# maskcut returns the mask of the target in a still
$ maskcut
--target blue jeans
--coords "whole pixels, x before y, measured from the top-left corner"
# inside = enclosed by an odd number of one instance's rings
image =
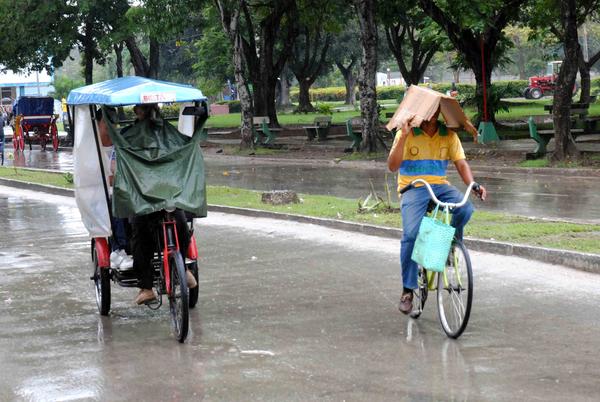
[[[410,190],[403,194],[401,200],[401,211],[403,223],[403,236],[401,241],[400,260],[402,272],[403,287],[411,289],[417,289],[417,265],[411,258],[415,241],[421,221],[426,213],[430,198],[428,191],[425,187],[418,187]],[[468,202],[464,206],[454,209],[452,215],[451,225],[456,228],[456,237],[462,240],[464,227],[469,220],[474,210],[472,203]],[[454,187],[449,185],[442,184],[431,186],[437,198],[443,202],[460,202],[464,195]]]

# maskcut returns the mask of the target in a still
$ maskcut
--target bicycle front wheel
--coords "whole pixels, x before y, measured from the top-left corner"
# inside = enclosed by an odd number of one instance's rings
[[[175,336],[180,343],[184,342],[187,336],[189,325],[189,296],[183,260],[179,251],[175,251],[170,253],[168,258],[169,264],[170,281],[169,298],[170,310]]]
[[[473,282],[471,261],[467,250],[461,241],[455,240],[452,245],[445,270],[438,274],[437,299],[438,305],[438,311],[440,322],[444,330],[448,337],[456,339],[462,334],[466,327],[469,319],[471,308],[473,292]]]

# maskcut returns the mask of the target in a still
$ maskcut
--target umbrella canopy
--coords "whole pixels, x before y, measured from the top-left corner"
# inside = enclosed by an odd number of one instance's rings
[[[155,80],[136,76],[128,76],[98,83],[74,89],[69,93],[67,100],[67,104],[72,105],[82,105],[91,104],[113,106],[120,106],[149,103],[202,101],[207,99],[200,90],[186,84],[181,84]]]

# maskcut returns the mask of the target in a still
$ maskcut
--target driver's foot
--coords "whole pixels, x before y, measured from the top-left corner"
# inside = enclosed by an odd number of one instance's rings
[[[134,301],[135,303],[139,305],[152,301],[156,299],[156,297],[154,293],[151,289],[141,289],[138,294]]]
[[[187,284],[189,289],[192,289],[198,286],[197,282],[192,272],[188,269],[186,271],[186,276]]]
[[[399,311],[403,313],[404,314],[409,314],[412,310],[413,306],[412,302],[413,298],[413,291],[411,290],[409,291],[404,291],[400,299],[399,307]]]

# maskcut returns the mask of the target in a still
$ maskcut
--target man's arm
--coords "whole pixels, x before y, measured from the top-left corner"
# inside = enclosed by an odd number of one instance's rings
[[[108,128],[104,118],[101,118],[101,119],[97,121],[98,125],[99,135],[101,142],[102,145],[106,147],[111,146],[113,145],[112,141],[108,133]]]
[[[403,160],[404,146],[410,130],[406,124],[400,133],[399,138],[395,140],[389,153],[387,161],[388,165],[388,169],[392,172],[397,171],[402,163]]]
[[[465,184],[468,185],[475,180],[473,178],[472,172],[468,163],[465,159],[461,159],[454,162],[456,168],[460,176]],[[479,188],[479,192],[475,193],[484,201],[487,196],[487,192],[484,186],[480,185]]]

